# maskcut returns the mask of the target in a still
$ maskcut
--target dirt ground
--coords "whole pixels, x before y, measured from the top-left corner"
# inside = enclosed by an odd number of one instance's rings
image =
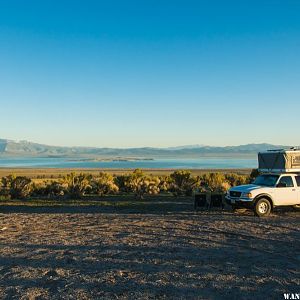
[[[0,298],[5,299],[284,299],[283,292],[300,293],[300,213],[290,211],[280,211],[267,218],[260,219],[247,212],[234,213],[230,211],[206,211],[194,212],[190,210],[166,213],[140,213],[123,211],[80,208],[43,208],[8,208],[2,207],[0,215]]]

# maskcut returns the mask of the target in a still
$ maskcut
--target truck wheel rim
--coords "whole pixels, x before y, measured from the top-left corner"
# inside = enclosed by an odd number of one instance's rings
[[[260,203],[258,208],[259,212],[263,214],[267,212],[268,206],[267,204],[263,202],[264,203]]]

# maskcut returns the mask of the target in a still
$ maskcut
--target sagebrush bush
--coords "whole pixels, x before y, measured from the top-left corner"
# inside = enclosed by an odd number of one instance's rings
[[[80,198],[88,192],[86,191],[91,191],[91,185],[92,175],[80,173],[81,174],[70,173],[63,177],[61,181],[63,187],[65,191],[66,195],[72,198]]]
[[[125,177],[125,179],[124,184],[127,190],[128,191],[133,193],[137,197],[135,198],[143,199],[144,195],[147,194],[158,194],[160,191],[160,180],[157,176],[145,175],[142,170],[138,169],[136,169],[130,174]]]
[[[170,178],[169,189],[175,196],[179,196],[183,195],[187,196],[191,196],[193,192],[196,188],[200,186],[200,177],[198,176],[192,176],[191,171],[179,170],[170,174]]]
[[[100,172],[99,176],[96,177],[91,180],[92,193],[96,194],[101,196],[109,194],[116,194],[119,190],[119,188],[117,184],[115,183],[114,176],[111,175],[107,173],[101,172]]]
[[[8,175],[10,176],[3,177],[1,180],[1,184],[0,193],[2,196],[9,197],[13,199],[22,199],[26,198],[31,195],[32,189],[32,183],[30,178],[24,176],[20,176]]]

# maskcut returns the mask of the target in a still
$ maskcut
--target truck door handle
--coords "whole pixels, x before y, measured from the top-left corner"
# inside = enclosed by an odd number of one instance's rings
[[[292,189],[292,191],[296,191],[296,189]]]

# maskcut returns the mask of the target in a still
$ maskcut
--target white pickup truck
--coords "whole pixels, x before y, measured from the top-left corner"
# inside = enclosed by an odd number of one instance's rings
[[[300,206],[300,173],[280,173],[278,174],[263,174],[257,177],[252,184],[237,186],[230,188],[225,197],[226,202],[234,208],[245,207],[253,209],[256,215],[261,216],[265,216],[269,215],[273,208],[277,206],[293,206],[298,209]]]

